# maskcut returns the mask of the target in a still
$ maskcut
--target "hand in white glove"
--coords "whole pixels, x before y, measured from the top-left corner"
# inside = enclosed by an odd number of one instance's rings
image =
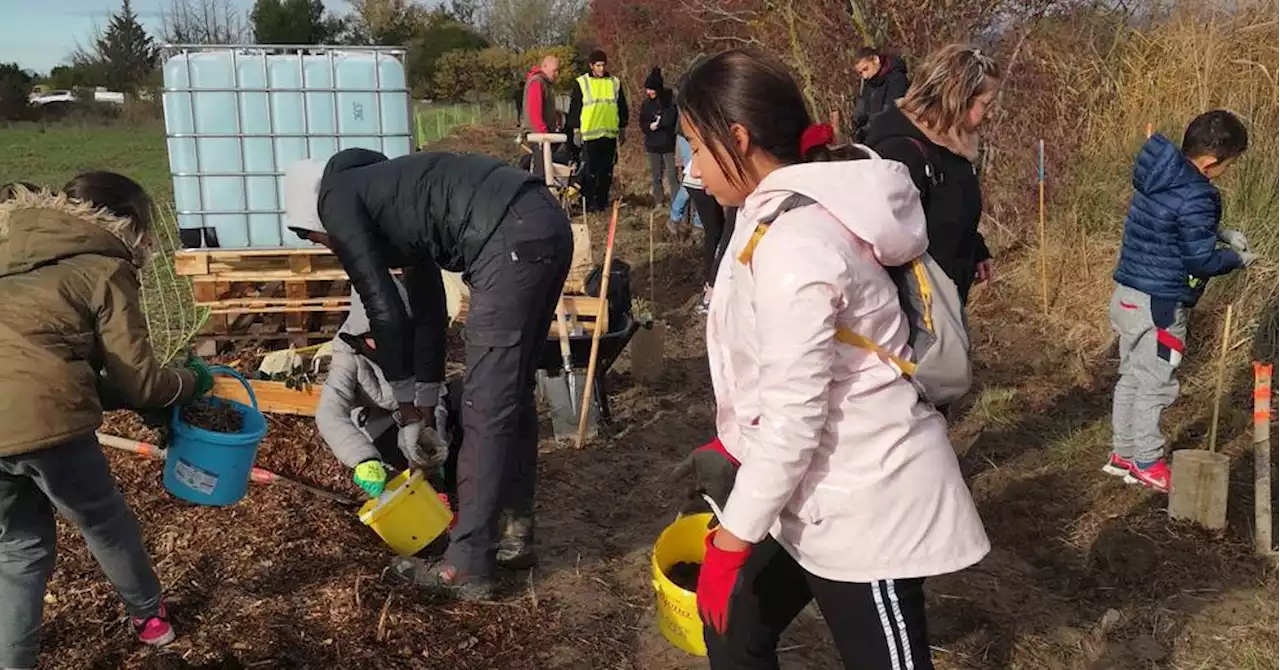
[[[1219,232],[1219,239],[1231,247],[1238,252],[1252,252],[1251,246],[1247,238],[1242,232],[1231,229],[1225,229]]]
[[[649,124],[649,127],[651,131],[656,131],[658,128],[659,122],[655,120],[655,121]]]
[[[418,439],[419,447],[424,453],[423,455],[428,462],[423,465],[428,469],[433,469],[443,466],[448,456],[448,446],[434,427],[423,427]]]
[[[1259,254],[1248,251],[1237,251],[1242,261],[1242,267],[1246,268],[1253,264],[1259,257]]]
[[[427,457],[420,446],[421,434],[425,428],[420,420],[400,426],[397,436],[397,445],[412,467],[423,467],[427,465]]]

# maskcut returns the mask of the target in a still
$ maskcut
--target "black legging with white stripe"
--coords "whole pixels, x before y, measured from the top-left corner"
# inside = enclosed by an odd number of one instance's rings
[[[925,600],[922,578],[889,580],[866,583],[836,582],[817,577],[804,570],[771,536],[756,546],[739,576],[740,582],[731,602],[726,635],[718,635],[708,627],[704,632],[711,670],[775,670],[779,667],[776,649],[783,631],[811,600],[815,599],[827,624],[845,668],[863,670],[933,670],[926,631]]]

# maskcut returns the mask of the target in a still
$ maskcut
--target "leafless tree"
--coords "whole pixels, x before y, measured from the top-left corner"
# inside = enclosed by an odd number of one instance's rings
[[[170,0],[169,8],[162,12],[161,42],[175,44],[242,44],[248,41],[250,30],[247,22],[232,0]]]
[[[544,46],[566,43],[570,38],[586,4],[583,0],[484,0],[479,8],[479,22],[486,35],[495,43],[518,51]]]

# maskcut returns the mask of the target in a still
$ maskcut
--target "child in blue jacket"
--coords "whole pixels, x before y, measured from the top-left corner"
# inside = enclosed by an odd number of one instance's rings
[[[1175,376],[1187,339],[1188,310],[1196,304],[1208,279],[1249,265],[1257,259],[1242,232],[1218,229],[1222,211],[1220,193],[1210,181],[1219,177],[1248,147],[1247,129],[1233,113],[1216,109],[1196,117],[1186,129],[1181,148],[1159,134],[1152,136],[1139,151],[1133,170],[1134,193],[1125,222],[1120,257],[1113,277],[1117,285],[1109,306],[1110,322],[1119,337],[1120,371],[1113,398],[1113,449],[1103,471],[1160,492],[1168,492],[1170,473],[1164,457],[1165,440],[1159,426],[1161,412],[1177,398],[1180,386]]]

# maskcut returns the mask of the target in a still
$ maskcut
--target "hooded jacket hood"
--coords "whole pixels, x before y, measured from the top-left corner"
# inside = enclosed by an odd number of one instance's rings
[[[918,193],[906,165],[874,157],[863,160],[798,164],[777,169],[766,177],[748,198],[744,208],[766,215],[794,192],[812,198],[852,234],[869,245],[880,264],[891,267],[905,264],[924,253],[928,245],[925,220]]]
[[[0,277],[24,273],[38,267],[76,256],[89,254],[121,259],[140,267],[143,263],[144,255],[132,230],[132,222],[91,204],[47,191],[33,192],[20,188],[14,198],[0,204]]]
[[[1208,181],[1172,141],[1159,134],[1155,134],[1143,144],[1135,161],[1132,179],[1135,190],[1148,195],[1174,190],[1192,184]]]
[[[900,73],[903,77],[907,77],[907,67],[905,61],[898,57],[885,55],[881,59],[881,68],[871,79],[868,83],[872,85],[879,85],[884,83],[892,72]]]

